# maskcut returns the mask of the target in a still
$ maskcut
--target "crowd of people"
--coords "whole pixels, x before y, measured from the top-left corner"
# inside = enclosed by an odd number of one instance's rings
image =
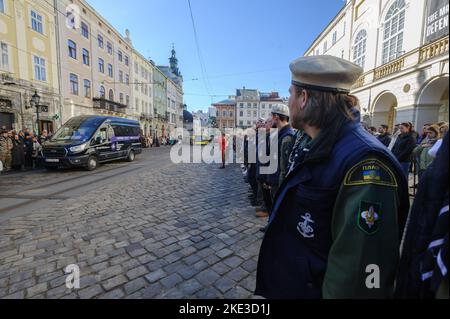
[[[3,172],[8,172],[12,170],[17,171],[32,170],[41,166],[39,156],[42,149],[42,144],[50,138],[48,131],[43,130],[40,135],[35,134],[34,132],[27,128],[19,131],[2,129],[0,132],[0,160]]]
[[[163,136],[158,137],[154,137],[154,136],[150,134],[144,135],[146,134],[141,134],[141,141],[142,147],[146,148],[150,148],[164,146],[169,146],[173,145],[179,141],[174,139]]]
[[[374,127],[369,127],[365,129],[374,136],[394,154],[397,159],[401,164],[406,176],[410,173],[417,174],[420,180],[422,175],[426,171],[433,161],[442,142],[442,141],[449,129],[449,123],[445,122],[434,123],[428,123],[424,125],[420,133],[414,130],[413,124],[409,122],[396,124],[391,135],[388,125],[381,125],[378,129]]]

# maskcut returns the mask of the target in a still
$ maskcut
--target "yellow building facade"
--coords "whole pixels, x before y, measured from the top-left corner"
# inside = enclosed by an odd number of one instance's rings
[[[39,127],[53,132],[59,123],[61,108],[58,80],[58,66],[54,10],[52,5],[44,1],[18,0],[0,0],[0,47],[1,51],[0,66],[0,128],[19,130],[25,128],[32,128],[37,132]],[[36,92],[40,97],[39,110],[31,105],[30,100]],[[39,111],[39,124],[37,120],[37,111]]]

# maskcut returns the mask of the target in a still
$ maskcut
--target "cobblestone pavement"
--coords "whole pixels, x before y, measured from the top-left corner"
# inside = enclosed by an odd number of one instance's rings
[[[0,223],[0,298],[207,298],[254,298],[253,294],[255,283],[257,258],[262,236],[259,229],[266,221],[254,218],[254,211],[247,198],[248,190],[238,166],[230,166],[225,170],[217,170],[217,165],[187,164],[174,165],[169,162],[168,149],[160,149],[168,155],[157,159],[167,164],[158,168],[149,156],[145,161],[149,163],[144,169],[124,175],[78,197],[59,201],[50,207],[37,210],[25,216],[16,216]],[[64,268],[70,264],[77,264],[81,271],[81,289],[70,290],[66,288]]]

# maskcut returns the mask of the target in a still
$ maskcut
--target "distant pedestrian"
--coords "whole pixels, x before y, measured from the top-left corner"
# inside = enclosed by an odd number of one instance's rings
[[[15,134],[14,137],[13,141],[12,158],[12,165],[13,169],[18,170],[24,170],[25,162],[25,154],[24,143],[18,134]]]
[[[11,169],[11,165],[12,159],[11,154],[13,147],[13,143],[11,139],[11,137],[6,130],[2,130],[4,131],[1,131],[0,140],[0,161],[1,161],[3,165],[3,171],[7,172]]]
[[[49,138],[48,132],[47,130],[43,130],[37,141],[38,141],[40,145],[43,145]]]
[[[414,149],[416,144],[416,140],[414,136],[413,137],[412,127],[410,123],[402,123],[400,126],[400,130],[401,134],[399,135],[393,148],[392,152],[397,159],[400,163],[406,176],[410,175],[409,174],[409,169],[411,164],[412,158],[412,153]]]
[[[429,125],[427,131],[427,138],[423,139],[421,144],[414,149],[413,154],[417,159],[419,170],[418,172],[419,176],[419,181],[424,173],[432,163],[435,158],[429,155],[429,151],[436,143],[439,139],[440,135],[439,127],[436,125]]]
[[[391,137],[391,141],[388,147],[388,149],[392,151],[393,148],[396,142],[399,135],[401,134],[400,129],[400,124],[396,124],[394,127],[394,130]]]
[[[221,133],[223,134],[219,137],[219,145],[221,154],[222,164],[221,169],[225,169],[226,157],[226,151],[228,144],[227,139],[225,133]]]
[[[379,136],[378,134],[377,138],[381,143],[387,147],[388,147],[391,141],[391,137],[389,133],[389,128],[388,126],[383,124],[383,125],[380,126],[378,130]]]

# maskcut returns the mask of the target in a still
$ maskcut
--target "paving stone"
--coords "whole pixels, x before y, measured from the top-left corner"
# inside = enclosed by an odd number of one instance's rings
[[[236,286],[236,282],[226,277],[224,277],[215,282],[214,286],[218,289],[223,293],[225,293],[232,288]]]
[[[114,288],[127,282],[127,280],[125,276],[123,275],[119,275],[102,282],[102,285],[104,289],[108,291]]]
[[[151,283],[153,283],[167,276],[167,274],[161,269],[158,270],[153,272],[152,272],[145,276],[146,279]]]
[[[144,275],[148,273],[148,271],[146,267],[144,266],[140,266],[138,267],[133,269],[127,272],[126,275],[130,280],[132,280],[136,278]]]
[[[146,281],[141,277],[128,282],[124,285],[124,289],[126,294],[131,294],[145,287],[146,285]]]
[[[171,288],[175,286],[179,283],[183,281],[183,278],[179,275],[176,273],[164,278],[160,281],[162,285],[166,288]]]
[[[103,293],[104,293],[104,291],[100,285],[96,285],[89,287],[78,291],[78,294],[81,299],[91,299]]]

